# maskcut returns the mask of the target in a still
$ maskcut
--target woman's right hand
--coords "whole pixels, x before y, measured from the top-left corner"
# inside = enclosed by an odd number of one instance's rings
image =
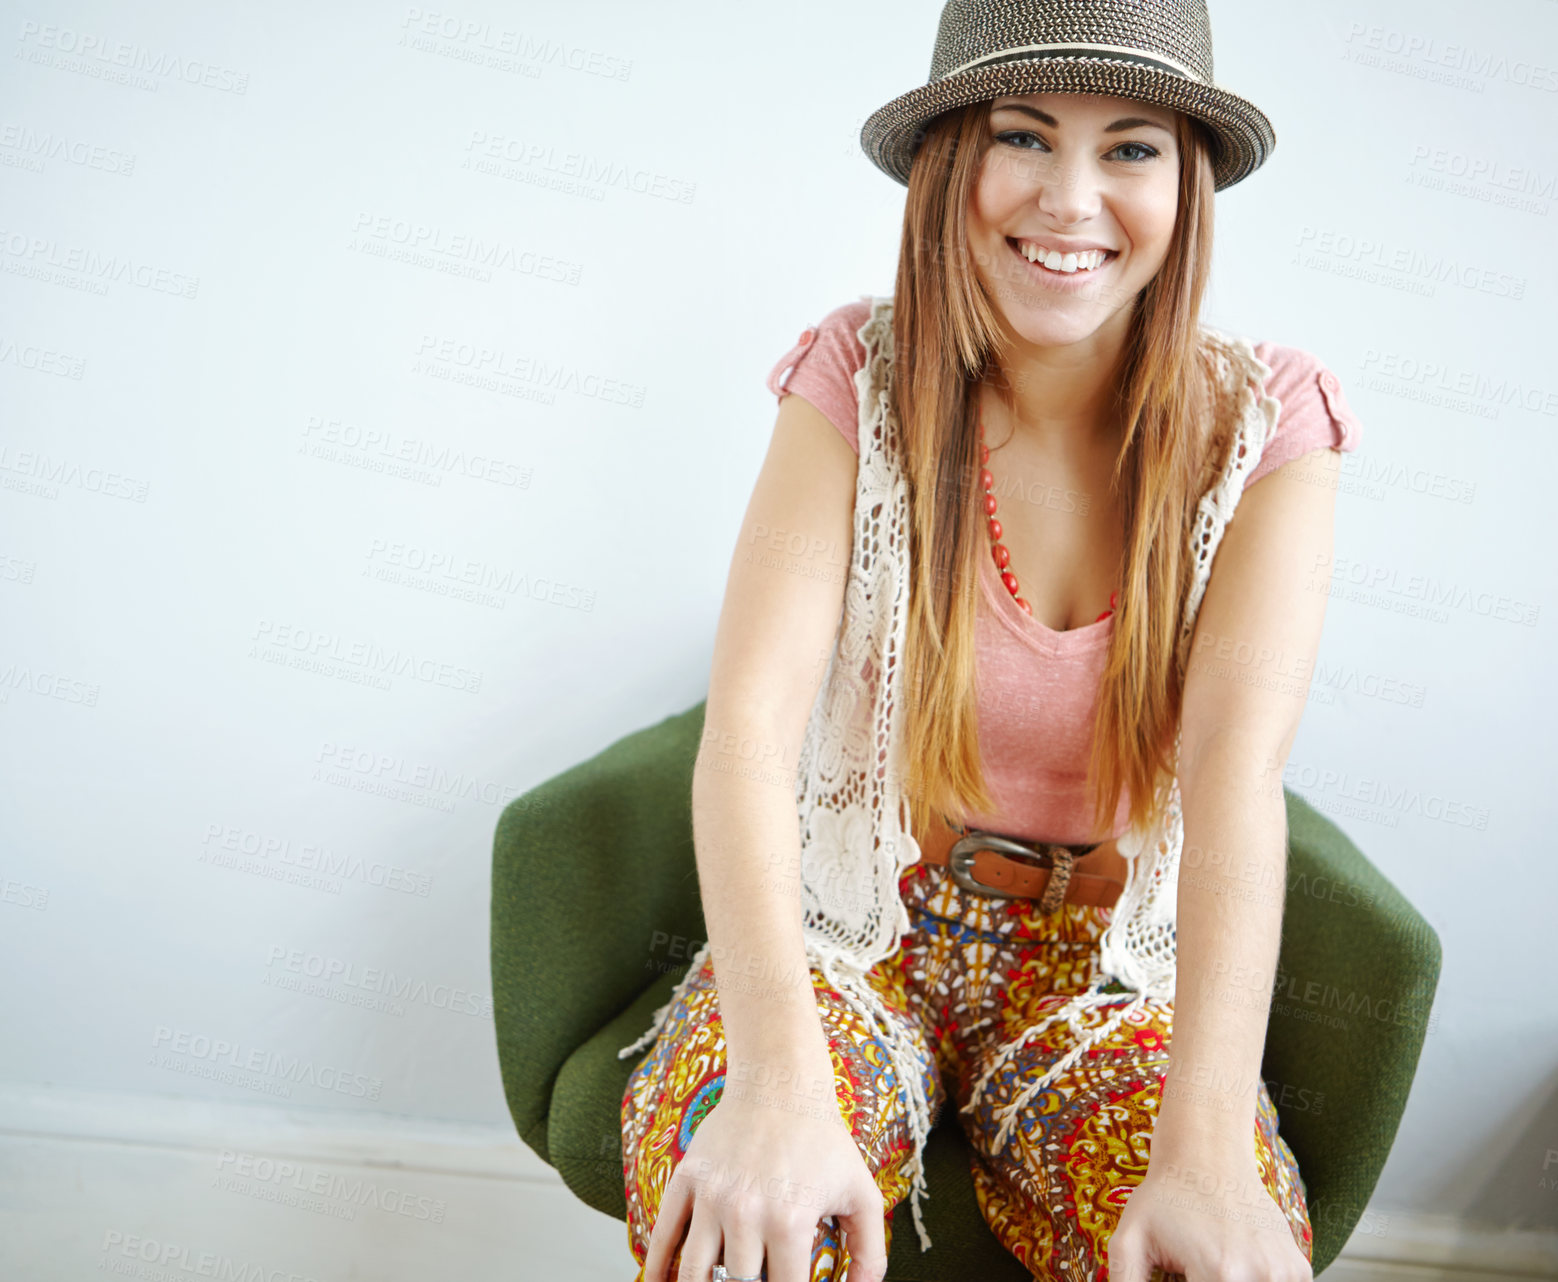
[[[703,1118],[663,1194],[647,1248],[643,1282],[710,1282],[714,1264],[722,1263],[732,1277],[756,1278],[767,1264],[767,1282],[807,1282],[818,1222],[833,1215],[846,1236],[849,1282],[880,1282],[887,1269],[883,1198],[864,1157],[838,1110],[830,1063],[821,1079],[815,1066],[781,1075],[788,1087],[760,1089],[730,1078],[716,1106]],[[682,1255],[675,1280],[669,1276],[669,1266],[680,1242]]]

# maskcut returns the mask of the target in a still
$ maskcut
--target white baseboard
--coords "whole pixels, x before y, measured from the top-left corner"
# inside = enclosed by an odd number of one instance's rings
[[[583,1204],[512,1130],[445,1124],[391,1116],[0,1084],[0,1278],[7,1282],[78,1282],[85,1277],[271,1277],[323,1282],[350,1277],[399,1282],[454,1278],[475,1282],[571,1276],[585,1282],[623,1282],[636,1272],[624,1224]]]
[[[555,1172],[522,1143],[511,1126],[502,1130],[348,1110],[304,1109],[173,1096],[103,1092],[0,1083],[0,1132],[60,1139],[96,1140],[153,1147],[207,1149],[219,1146],[332,1162],[502,1179],[560,1182]]]
[[[129,1236],[241,1258],[274,1256],[303,1276],[370,1276],[389,1282],[458,1275],[475,1282],[521,1275],[621,1279],[633,1271],[624,1225],[580,1203],[512,1131],[379,1115],[0,1083],[0,1159],[22,1155],[26,1161],[0,1160],[0,1207],[26,1209],[0,1248],[5,1277],[37,1282],[80,1278],[84,1268],[101,1268]],[[1373,1207],[1325,1278],[1333,1282],[1494,1282],[1558,1277],[1558,1230],[1502,1230],[1443,1217]],[[372,1206],[358,1218],[343,1218],[348,1207],[282,1203],[275,1188],[250,1180],[243,1196],[214,1176],[240,1168],[235,1154],[287,1162],[324,1187],[349,1172],[359,1188],[366,1173],[447,1212],[436,1225]],[[465,1268],[450,1269],[456,1250]]]
[[[1444,1216],[1394,1211],[1371,1210],[1366,1223],[1376,1232],[1354,1232],[1337,1261],[1322,1277],[1336,1276],[1336,1282],[1351,1282],[1355,1279],[1396,1279],[1400,1282],[1435,1279],[1459,1282],[1489,1282],[1493,1279],[1558,1278],[1558,1229],[1503,1229]]]

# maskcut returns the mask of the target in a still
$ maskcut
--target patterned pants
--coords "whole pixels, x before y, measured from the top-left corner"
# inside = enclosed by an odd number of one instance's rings
[[[915,1034],[933,1114],[940,1114],[951,1085],[959,1123],[975,1152],[972,1173],[978,1205],[996,1238],[1038,1279],[1101,1282],[1107,1278],[1107,1244],[1131,1189],[1143,1179],[1168,1056],[1173,1002],[1156,999],[1021,1108],[1003,1143],[991,1113],[1068,1050],[1073,1034],[1063,1023],[1051,1025],[992,1071],[996,1055],[1047,1010],[1087,987],[1097,972],[1097,942],[1113,910],[1067,903],[1046,917],[1033,900],[996,898],[961,889],[943,867],[917,864],[905,870],[899,885],[911,926],[898,951],[870,972],[872,987]],[[712,963],[705,963],[671,1009],[659,1038],[631,1075],[622,1104],[629,1244],[641,1269],[661,1195],[700,1122],[719,1100],[726,1068]],[[911,1134],[882,1043],[814,967],[813,988],[834,1061],[839,1107],[883,1195],[889,1248],[892,1210],[910,1191]],[[1255,1151],[1261,1181],[1285,1216],[1306,1258],[1312,1259],[1312,1234],[1302,1181],[1265,1085],[1258,1088]],[[813,1243],[811,1282],[840,1282],[849,1260],[833,1217],[820,1220]],[[976,1109],[962,1112],[978,1082],[984,1082]],[[1108,1017],[1107,1010],[1084,1014],[1084,1029]],[[673,1280],[681,1261],[679,1248],[669,1266]]]

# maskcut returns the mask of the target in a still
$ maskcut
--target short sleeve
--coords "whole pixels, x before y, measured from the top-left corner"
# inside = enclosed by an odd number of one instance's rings
[[[1280,402],[1276,429],[1264,448],[1260,462],[1245,481],[1245,489],[1278,467],[1316,449],[1329,446],[1345,452],[1357,450],[1362,427],[1346,399],[1340,379],[1313,354],[1302,349],[1266,342],[1254,345],[1255,353],[1272,371],[1265,384],[1265,394]]]
[[[861,301],[840,306],[801,333],[796,343],[778,360],[767,377],[767,388],[779,398],[790,393],[800,394],[831,421],[858,455],[858,398],[855,386],[855,374],[865,363],[865,349],[857,334],[869,317],[869,301]]]

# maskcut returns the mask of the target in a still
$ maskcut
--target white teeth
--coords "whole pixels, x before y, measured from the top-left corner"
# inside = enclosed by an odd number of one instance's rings
[[[1108,257],[1106,251],[1094,250],[1062,254],[1052,250],[1046,255],[1039,246],[1031,242],[1019,242],[1019,249],[1029,261],[1041,264],[1048,269],[1068,274],[1095,269]]]

